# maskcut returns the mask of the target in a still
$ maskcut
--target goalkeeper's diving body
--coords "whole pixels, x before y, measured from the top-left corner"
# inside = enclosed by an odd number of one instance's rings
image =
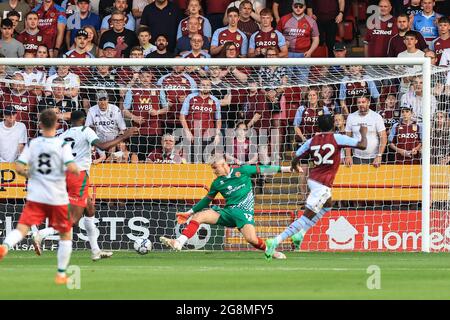
[[[266,240],[265,258],[269,260],[274,256],[276,248],[281,242],[290,237],[291,237],[296,248],[299,249],[304,236],[308,230],[316,224],[320,218],[332,209],[331,188],[339,168],[341,148],[355,148],[363,150],[367,148],[367,127],[360,124],[360,140],[344,135],[334,133],[334,117],[330,114],[318,116],[318,125],[320,132],[308,140],[297,150],[292,162],[291,168],[294,172],[301,170],[300,165],[300,159],[306,157],[311,156],[316,166],[310,170],[310,174],[308,180],[308,187],[310,192],[306,201],[305,210],[302,216],[296,220],[280,234],[276,238]]]
[[[227,163],[223,157],[218,156],[214,158],[211,166],[217,178],[212,182],[209,193],[187,212],[177,213],[177,219],[180,224],[190,220],[187,226],[183,231],[181,236],[176,239],[171,239],[164,237],[160,237],[161,243],[176,250],[181,250],[187,240],[195,235],[199,227],[202,223],[213,225],[218,225],[233,228],[235,227],[239,229],[246,241],[259,250],[266,250],[265,241],[258,237],[256,233],[254,218],[254,196],[252,188],[251,177],[257,174],[274,174],[280,172],[291,172],[291,167],[271,166],[262,165],[260,166],[246,165],[238,168],[231,168]],[[225,198],[225,206],[221,208],[215,206],[208,208],[211,202],[219,192]],[[277,259],[285,259],[285,255],[280,252],[274,252],[273,257]]]

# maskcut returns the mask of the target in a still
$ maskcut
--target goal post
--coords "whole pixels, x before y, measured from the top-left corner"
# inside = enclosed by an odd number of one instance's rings
[[[420,102],[411,102],[410,108],[420,107],[420,165],[415,163],[398,164],[389,140],[380,169],[366,162],[347,167],[342,163],[332,191],[338,202],[330,215],[311,229],[302,246],[302,250],[409,251],[449,251],[450,247],[449,193],[443,177],[448,175],[448,164],[432,164],[433,89],[436,81],[446,79],[449,69],[432,67],[429,58],[369,58],[201,59],[62,59],[27,59],[1,58],[0,63],[8,69],[0,79],[4,89],[1,96],[3,107],[16,103],[18,111],[31,103],[42,106],[46,98],[58,84],[47,82],[60,66],[68,66],[78,79],[77,93],[70,97],[70,90],[77,86],[65,75],[61,76],[66,100],[87,111],[97,105],[105,90],[109,96],[109,104],[115,105],[126,126],[139,126],[140,132],[134,141],[122,149],[117,148],[105,152],[94,150],[97,160],[104,156],[104,160],[92,166],[90,193],[97,199],[97,214],[101,245],[107,249],[131,249],[135,238],[145,236],[156,242],[159,235],[177,236],[183,228],[175,222],[175,211],[185,211],[205,195],[214,177],[207,163],[208,157],[215,153],[232,154],[226,157],[232,166],[238,166],[246,162],[264,164],[289,165],[291,152],[313,131],[311,122],[325,109],[324,87],[330,87],[332,103],[327,112],[339,114],[344,110],[357,111],[356,99],[360,94],[378,97],[369,101],[372,111],[383,114],[388,95],[396,99],[394,110],[390,110],[393,122],[386,122],[388,140],[394,123],[400,121],[402,97],[412,90],[414,79],[420,78],[422,89]],[[257,177],[254,181],[255,203],[255,220],[258,234],[265,238],[278,234],[303,211],[307,189],[306,179],[288,173]],[[11,164],[0,163],[1,174],[0,203],[0,240],[16,222],[22,206],[26,182],[18,177]],[[250,250],[237,230],[204,226],[189,244],[188,248],[214,250]],[[171,132],[178,151],[163,163],[152,163],[148,155],[153,152],[161,157],[162,137]],[[185,102],[196,97],[203,87],[202,80],[209,78],[211,88],[220,98],[205,98],[204,105],[192,106]],[[34,73],[24,67],[44,71],[46,83],[28,82],[27,75],[15,79],[15,73]],[[169,83],[163,80],[176,66],[183,67],[188,76]],[[309,110],[311,90],[316,92],[321,110],[307,119],[305,115]],[[108,140],[113,133],[100,126],[106,126],[106,119],[92,122],[101,139]],[[18,82],[25,87],[27,102],[15,101],[15,86]],[[83,225],[77,231],[76,249],[86,248]],[[151,85],[146,85],[140,77],[146,66],[152,74]],[[237,141],[240,121],[249,129],[241,142]],[[434,211],[434,189],[439,189],[439,203],[448,202]],[[22,121],[29,121],[37,134],[37,107],[34,116]],[[153,108],[152,103],[168,106],[167,113],[175,112],[172,118],[160,111],[163,107]],[[195,118],[193,111],[211,112],[211,118]],[[141,117],[144,112],[155,111],[157,122]],[[352,66],[361,66],[361,77],[352,78]],[[249,101],[253,85],[262,100]],[[248,160],[242,161],[235,155],[246,149]],[[100,77],[97,67],[108,66],[108,72]],[[142,98],[139,112],[135,112],[137,95]],[[288,241],[282,244],[285,250],[293,249],[292,243]],[[211,136],[202,126],[209,121]],[[221,70],[219,77],[212,76],[214,68]],[[214,205],[223,205],[223,199],[219,196]],[[192,132],[192,137],[186,135],[186,124]],[[63,112],[62,120],[67,126],[67,114]],[[269,110],[254,111],[262,105]],[[220,84],[214,85],[215,78],[220,78]],[[245,116],[253,109],[253,117]],[[180,161],[171,164],[178,155]],[[222,128],[216,126],[220,118]],[[157,243],[153,248],[162,249]],[[116,100],[111,102],[112,93]]]

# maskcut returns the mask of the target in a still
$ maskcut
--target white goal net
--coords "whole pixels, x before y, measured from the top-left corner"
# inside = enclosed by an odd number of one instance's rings
[[[342,59],[208,59],[129,60],[125,59],[80,59],[75,66],[72,59],[5,59],[0,69],[0,105],[5,114],[0,125],[0,164],[1,176],[0,199],[0,240],[15,227],[22,209],[26,192],[26,181],[16,174],[13,163],[23,143],[39,135],[37,119],[42,110],[53,107],[59,116],[58,134],[69,128],[71,111],[82,109],[87,113],[86,126],[92,127],[102,141],[112,140],[129,127],[139,127],[139,134],[111,149],[104,151],[93,148],[89,192],[95,202],[100,247],[106,249],[132,249],[134,240],[141,237],[150,238],[156,251],[162,249],[159,236],[177,237],[185,226],[176,224],[175,213],[187,210],[206,195],[215,176],[207,162],[213,155],[222,154],[232,166],[253,165],[290,165],[293,151],[317,132],[317,117],[325,112],[335,115],[336,132],[357,136],[360,123],[369,125],[369,148],[364,151],[342,151],[342,163],[333,188],[334,208],[306,234],[300,250],[311,251],[349,250],[362,251],[447,251],[450,247],[449,187],[450,139],[449,104],[450,82],[447,69],[431,67],[423,60],[351,59]],[[254,176],[253,183],[257,234],[264,239],[278,234],[302,213],[308,192],[306,182],[312,162],[307,159],[302,163],[305,174],[280,174]],[[186,248],[208,250],[251,250],[237,229],[202,225],[196,236],[188,241]],[[82,219],[74,229],[74,246],[80,250],[89,247]],[[55,249],[57,237],[48,237],[44,249]],[[16,249],[31,250],[31,242],[25,239]],[[18,121],[25,125],[26,141],[18,133]],[[294,250],[291,240],[283,242],[283,250]],[[212,205],[224,206],[223,197],[217,196]],[[367,118],[351,116],[366,108]]]

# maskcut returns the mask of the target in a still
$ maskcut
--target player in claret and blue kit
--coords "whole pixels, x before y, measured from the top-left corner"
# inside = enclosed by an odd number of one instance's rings
[[[367,146],[367,127],[363,126],[360,127],[361,141],[345,135],[334,133],[334,117],[329,114],[318,116],[318,125],[320,132],[308,140],[296,151],[296,155],[292,161],[292,170],[300,171],[300,159],[311,156],[314,163],[315,167],[310,170],[310,174],[307,182],[310,192],[306,202],[304,214],[300,218],[296,220],[283,232],[273,239],[266,239],[266,246],[265,255],[268,260],[273,258],[277,246],[290,236],[298,250],[299,249],[304,236],[309,229],[316,224],[318,220],[331,210],[332,206],[331,189],[340,164],[340,160],[341,148],[349,147],[364,150]]]
[[[265,250],[266,246],[264,240],[258,237],[256,233],[254,218],[254,196],[252,188],[251,177],[258,173],[265,174],[274,174],[278,172],[291,172],[291,167],[269,166],[252,166],[248,165],[237,168],[230,168],[223,157],[217,156],[211,164],[214,173],[217,177],[213,182],[207,195],[190,210],[184,213],[177,213],[177,219],[180,224],[184,223],[190,218],[190,222],[183,231],[181,236],[176,239],[171,239],[164,237],[160,237],[160,240],[163,244],[176,250],[181,250],[186,241],[195,235],[201,223],[217,225],[233,228],[237,227],[248,243],[257,249],[261,250]],[[223,208],[215,207],[209,208],[210,203],[219,192],[225,198],[225,205]],[[277,259],[284,259],[285,255],[280,252],[274,252],[273,257]]]

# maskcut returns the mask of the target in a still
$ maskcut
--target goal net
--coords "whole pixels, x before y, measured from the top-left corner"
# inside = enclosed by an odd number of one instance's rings
[[[109,150],[92,149],[89,192],[95,202],[100,247],[104,249],[132,249],[134,240],[143,237],[150,239],[155,250],[162,250],[159,236],[178,237],[185,226],[176,223],[175,213],[186,211],[206,195],[215,176],[208,163],[214,155],[223,155],[232,167],[247,165],[290,165],[292,153],[317,131],[317,117],[325,112],[335,115],[336,132],[358,136],[359,125],[363,123],[369,126],[369,148],[364,151],[342,151],[342,161],[332,192],[334,208],[307,233],[300,249],[304,251],[354,250],[359,251],[448,251],[450,246],[449,187],[450,133],[448,116],[450,88],[448,69],[432,67],[422,59],[272,59],[165,59],[161,60],[145,59],[1,59],[4,63],[0,68],[1,109],[6,112],[0,130],[1,185],[0,190],[0,240],[15,227],[22,209],[26,192],[26,181],[15,172],[13,163],[22,141],[12,121],[24,123],[27,141],[39,135],[38,113],[53,107],[59,115],[58,135],[70,126],[70,113],[78,108],[87,111],[86,126],[92,127],[103,142],[113,139],[132,126],[140,128],[137,135]],[[280,233],[303,212],[308,191],[307,184],[308,172],[314,165],[310,158],[302,162],[303,173],[259,175],[252,179],[256,231],[261,238],[268,238]],[[187,244],[187,248],[203,250],[251,250],[237,229],[202,224],[199,231]],[[78,249],[88,248],[83,219],[74,229],[74,246]],[[57,236],[46,238],[44,250],[54,250],[57,245]],[[15,249],[32,250],[31,241],[25,240]],[[219,193],[212,205],[222,207],[225,202]],[[282,244],[282,250],[295,250],[290,239]],[[364,118],[358,113],[366,110]]]

